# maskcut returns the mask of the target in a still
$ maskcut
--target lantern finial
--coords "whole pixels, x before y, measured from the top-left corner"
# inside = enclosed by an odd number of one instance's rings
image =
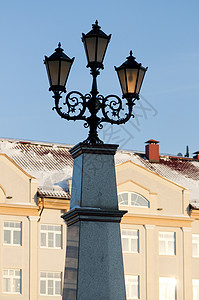
[[[93,25],[92,23],[92,26],[93,30],[98,31],[99,31],[100,27],[101,28],[98,24],[99,24],[97,19]]]
[[[56,53],[62,53],[63,51],[63,49],[61,47],[61,43],[59,41],[58,45],[59,46],[55,49]]]
[[[126,57],[128,61],[135,61],[136,58],[133,56],[133,53],[131,49],[130,51],[130,55],[127,57]]]

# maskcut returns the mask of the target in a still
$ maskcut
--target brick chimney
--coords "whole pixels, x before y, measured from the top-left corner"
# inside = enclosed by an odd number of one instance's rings
[[[145,147],[145,154],[147,158],[148,158],[150,162],[159,162],[159,144],[158,146],[159,141],[158,141],[151,139],[144,143],[148,143],[147,144]]]
[[[199,160],[199,151],[197,151],[192,154],[196,154],[192,157],[195,159]]]

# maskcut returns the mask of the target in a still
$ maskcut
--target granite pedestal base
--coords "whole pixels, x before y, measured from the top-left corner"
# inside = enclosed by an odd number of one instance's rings
[[[120,229],[120,223],[122,216],[127,212],[118,210],[118,204],[116,183],[114,159],[114,155],[118,145],[95,145],[79,144],[70,150],[74,159],[71,200],[70,211],[62,216],[67,224],[67,243],[65,269],[63,292],[62,300],[126,300],[123,266]]]
[[[65,273],[63,293],[63,300],[70,300],[122,300],[126,299],[125,294],[122,253],[121,247],[120,228],[120,223],[121,217],[127,212],[115,210],[110,211],[97,209],[89,209],[79,208],[70,211],[66,214],[63,217],[68,226],[66,257]]]

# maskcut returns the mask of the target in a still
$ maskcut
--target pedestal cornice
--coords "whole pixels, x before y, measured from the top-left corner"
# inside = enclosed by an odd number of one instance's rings
[[[124,210],[106,210],[94,208],[74,208],[62,216],[62,217],[66,222],[68,226],[80,221],[86,221],[103,222],[107,222],[120,223],[122,216],[128,212]]]
[[[118,145],[114,144],[91,144],[79,143],[69,150],[69,151],[74,159],[75,158],[80,155],[84,153],[94,154],[98,154],[113,155],[115,154],[118,147]]]

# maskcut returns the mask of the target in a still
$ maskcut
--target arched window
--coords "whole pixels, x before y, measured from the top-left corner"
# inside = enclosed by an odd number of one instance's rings
[[[136,207],[140,207],[149,208],[150,207],[149,202],[146,198],[139,194],[132,192],[123,192],[125,193],[121,193],[118,195],[118,199],[119,205],[130,206]]]

